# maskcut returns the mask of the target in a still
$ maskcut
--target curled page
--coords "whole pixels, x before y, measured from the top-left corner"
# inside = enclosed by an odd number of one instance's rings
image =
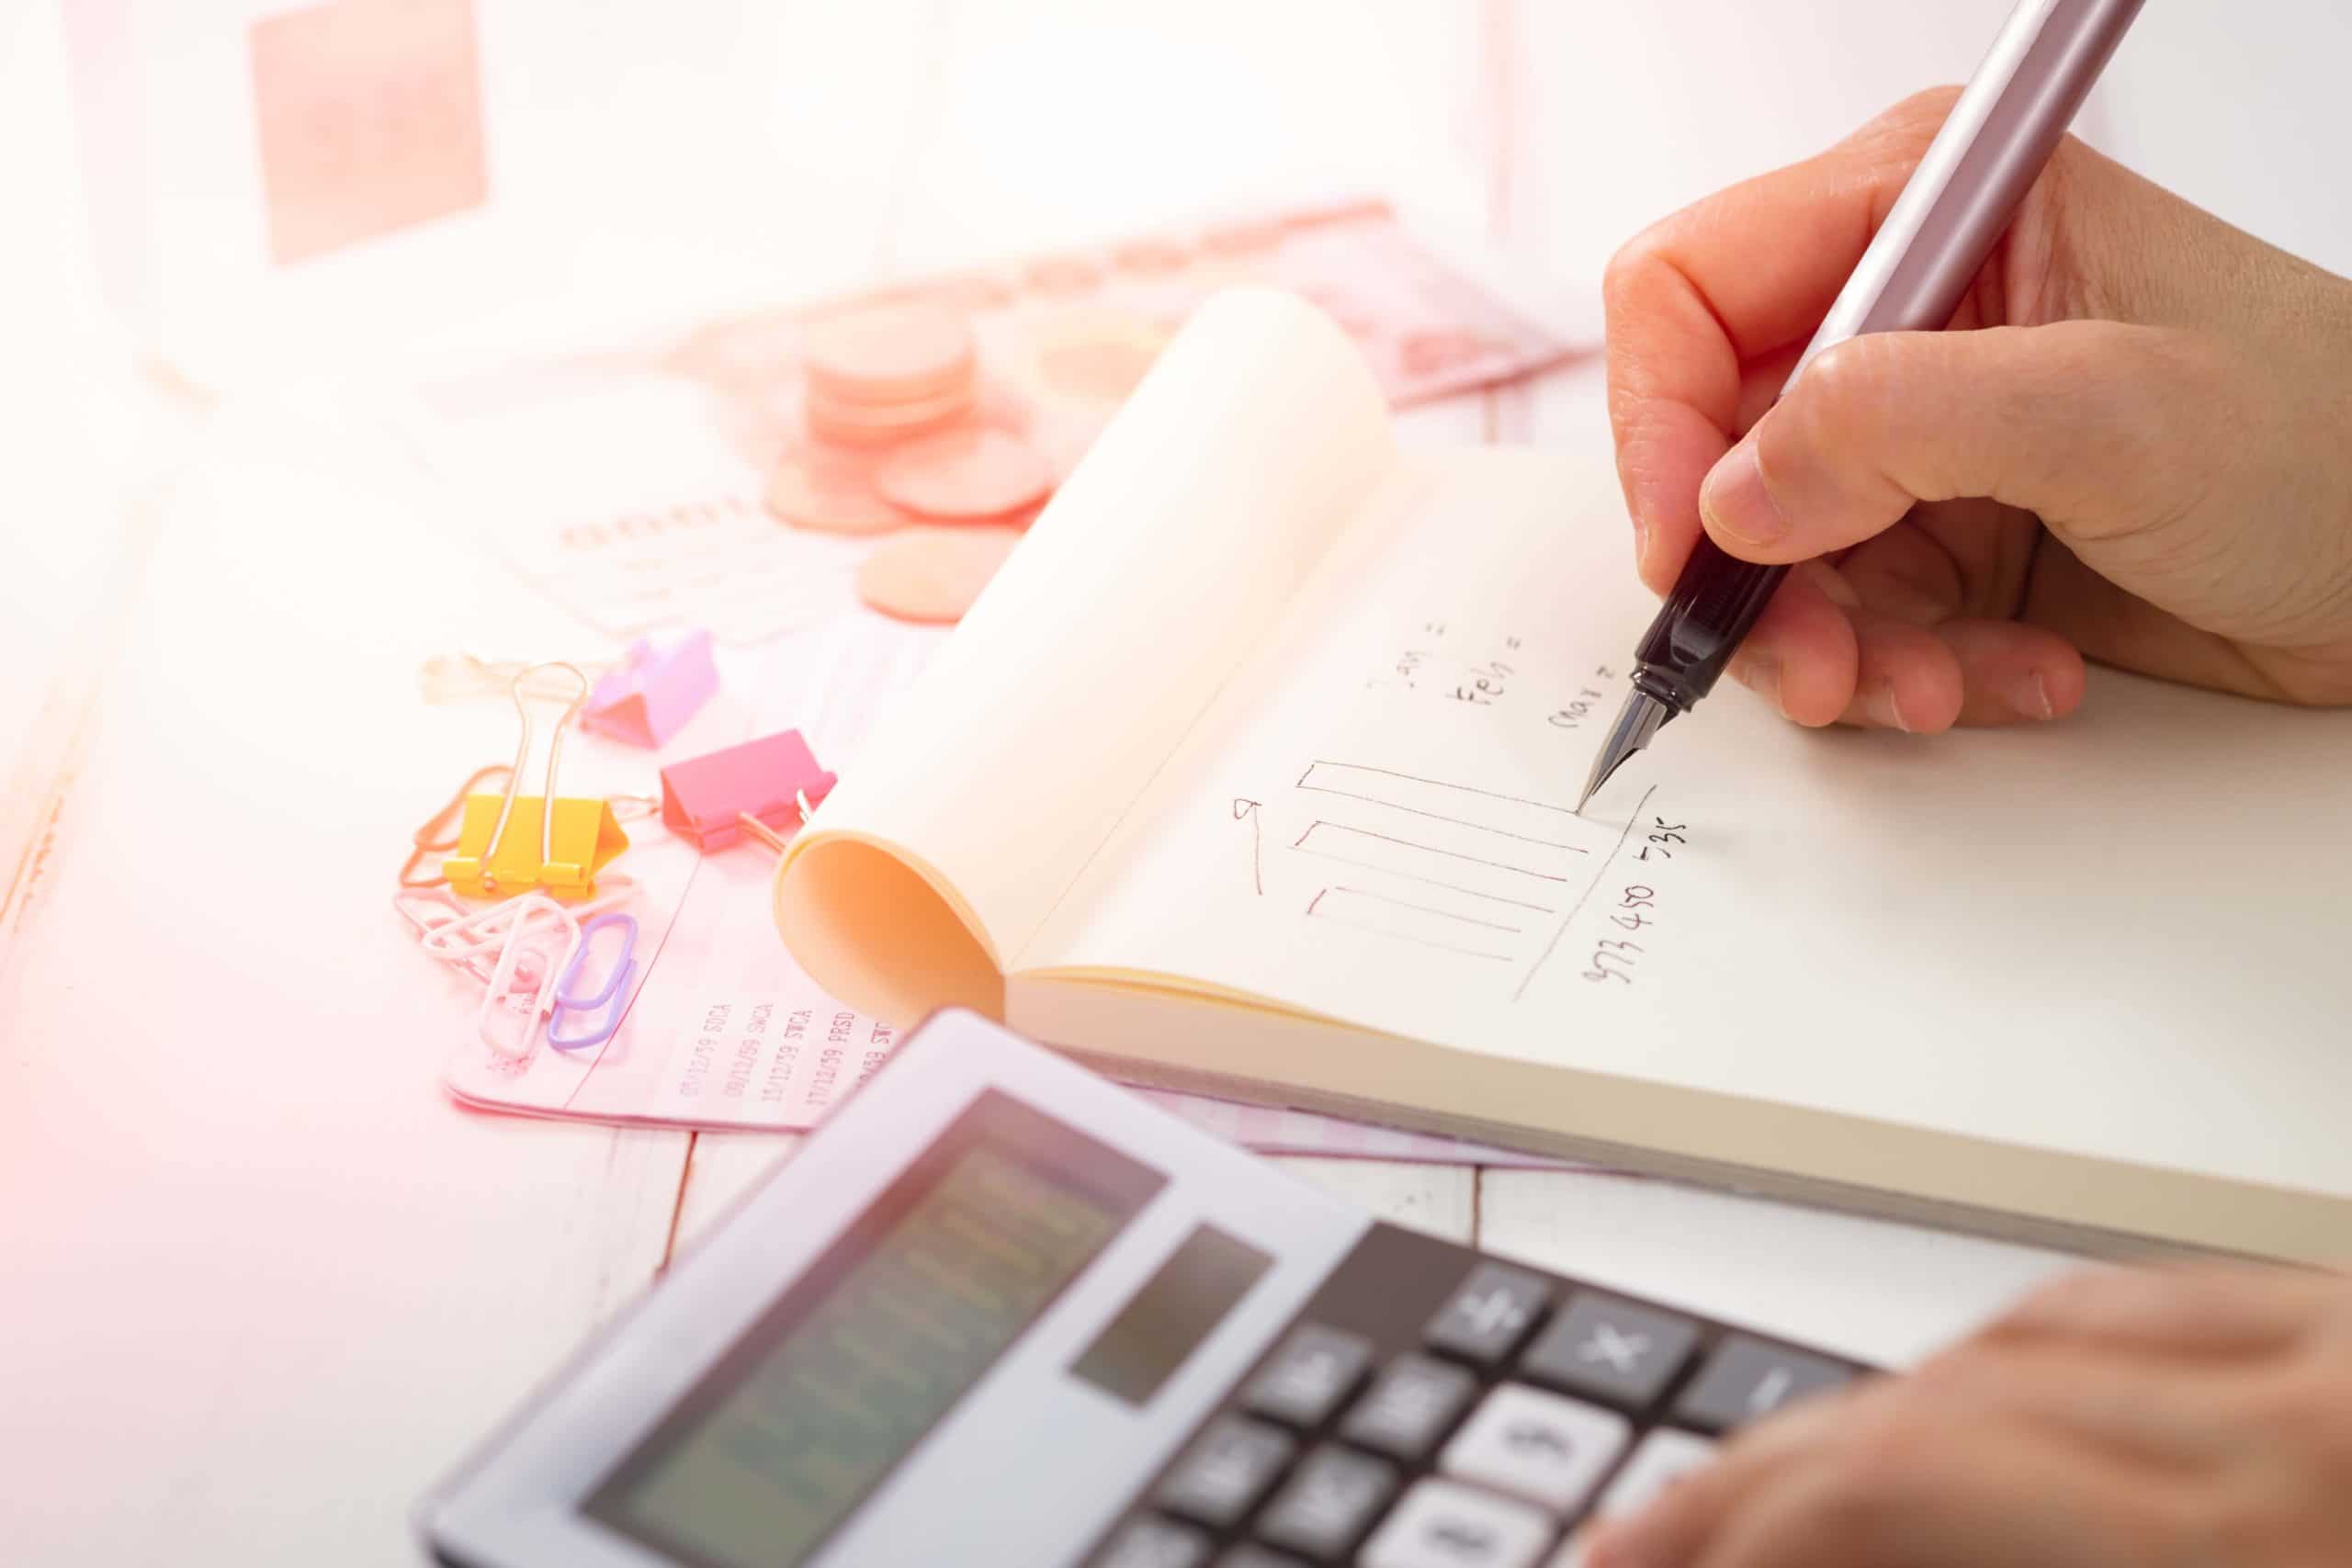
[[[1199,310],[1065,485],[925,676],[791,847],[775,877],[777,926],[798,961],[851,1006],[901,1021],[952,1003],[1001,1017],[1003,962],[1025,944],[1193,720],[1265,637],[1360,502],[1394,465],[1395,446],[1377,385],[1340,330],[1309,305],[1272,290],[1235,290]]]

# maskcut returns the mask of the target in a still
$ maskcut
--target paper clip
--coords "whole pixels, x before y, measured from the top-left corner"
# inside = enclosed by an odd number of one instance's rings
[[[582,931],[572,914],[543,894],[529,894],[515,902],[522,906],[507,932],[476,1018],[477,1037],[494,1054],[517,1059],[529,1055],[538,1032],[539,1021],[550,1012],[560,974],[567,972],[581,946]],[[516,976],[526,953],[533,951],[526,940],[533,931],[546,929],[551,924],[563,939],[560,957],[548,957],[540,981],[527,990],[528,1003],[517,1006]],[[512,1040],[503,1039],[494,1026],[494,1012],[521,1013],[520,1033]]]
[[[415,890],[446,885],[446,874],[422,879],[415,875],[420,862],[431,853],[458,848],[460,836],[453,830],[463,813],[467,798],[494,775],[510,772],[503,764],[490,764],[477,770],[434,816],[413,831],[412,851],[400,874],[399,886]]]
[[[802,824],[837,782],[834,774],[822,769],[797,730],[786,730],[662,768],[662,821],[672,831],[692,840],[705,852],[725,849],[745,832],[780,852],[786,841],[777,829]]]
[[[494,960],[469,945],[446,951],[428,945],[435,933],[467,918],[469,912],[444,886],[426,887],[404,887],[392,895],[392,908],[406,920],[430,956],[462,970],[485,986],[491,979]]]
[[[668,649],[657,651],[650,641],[640,637],[628,650],[623,664],[596,682],[581,721],[583,728],[626,743],[657,750],[691,719],[718,689],[718,676],[713,659],[711,633],[696,628]]]
[[[562,737],[586,701],[590,688],[587,677],[574,665],[531,666],[517,673],[509,688],[519,719],[518,747],[503,795],[469,795],[461,816],[458,852],[443,861],[443,871],[451,886],[471,897],[492,897],[537,889],[558,898],[578,899],[594,897],[595,874],[629,843],[606,800],[556,796]],[[525,689],[538,669],[567,671],[576,686],[552,734],[542,792],[535,796],[519,794],[535,732]]]
[[[528,902],[535,895],[525,894],[491,906],[461,910],[457,919],[426,923],[407,908],[401,911],[420,928],[420,945],[432,956],[451,962],[493,952],[503,942],[514,922],[543,919],[544,898],[538,905]],[[616,873],[604,879],[597,896],[565,911],[575,919],[602,913],[631,898],[638,889],[633,879]]]
[[[607,912],[581,925],[579,944],[557,984],[546,1036],[548,1044],[558,1050],[572,1050],[603,1043],[617,1030],[628,997],[628,986],[637,968],[633,954],[639,927],[634,916]],[[612,925],[622,929],[621,945],[613,967],[600,987],[591,994],[580,997],[571,990],[579,971],[591,953],[594,932]],[[586,1011],[601,1007],[605,1009],[602,1023],[588,1032],[566,1035],[559,1031],[566,1011]]]

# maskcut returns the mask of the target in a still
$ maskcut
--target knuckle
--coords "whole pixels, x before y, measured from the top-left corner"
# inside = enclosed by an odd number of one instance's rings
[[[1620,316],[1651,288],[1662,266],[1670,266],[1668,257],[1669,219],[1648,228],[1623,243],[1610,257],[1602,275],[1602,292],[1605,313],[1611,318]]]
[[[1890,380],[1885,344],[1873,335],[1837,344],[1815,358],[1781,406],[1790,416],[1765,421],[1767,434],[1776,434],[1784,470],[1799,452],[1824,457],[1873,453],[1883,434]]]
[[[1958,85],[1945,85],[1914,92],[1886,109],[1866,125],[1856,138],[1885,148],[1889,155],[1916,162],[1942,124],[1962,91]]]
[[[1827,348],[1811,361],[1799,383],[1806,401],[1815,407],[1817,416],[1847,423],[1865,413],[1877,403],[1885,382],[1887,368],[1883,340],[1877,333],[1845,340]]]

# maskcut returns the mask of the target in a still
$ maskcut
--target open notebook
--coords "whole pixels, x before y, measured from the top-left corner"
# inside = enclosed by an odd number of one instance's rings
[[[1125,1074],[1823,1200],[2084,1244],[2131,1236],[2313,1259],[2352,1255],[2352,713],[2296,712],[2097,671],[2084,713],[2064,724],[1936,738],[1798,730],[1727,688],[1624,770],[1581,818],[1569,809],[1653,604],[1632,578],[1623,506],[1605,457],[1500,449],[1400,451],[1372,379],[1333,325],[1286,296],[1227,295],[1198,312],[781,865],[777,924],[798,962],[848,1003],[901,1022],[950,1002],[972,1006]]]

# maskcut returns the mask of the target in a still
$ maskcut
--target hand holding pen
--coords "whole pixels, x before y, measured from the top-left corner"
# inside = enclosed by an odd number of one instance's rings
[[[1800,724],[1849,723],[1921,731],[2063,717],[2082,700],[2084,659],[2259,697],[2318,705],[2352,701],[2352,284],[2253,240],[2071,140],[2061,141],[1959,298],[1946,332],[1885,331],[1841,341],[1781,389],[1954,105],[1950,90],[1913,98],[1824,155],[1712,197],[1634,239],[1613,262],[1607,285],[1610,407],[1643,580],[1666,594],[1699,548],[1743,562],[1794,565],[1731,659],[1729,671]]]

